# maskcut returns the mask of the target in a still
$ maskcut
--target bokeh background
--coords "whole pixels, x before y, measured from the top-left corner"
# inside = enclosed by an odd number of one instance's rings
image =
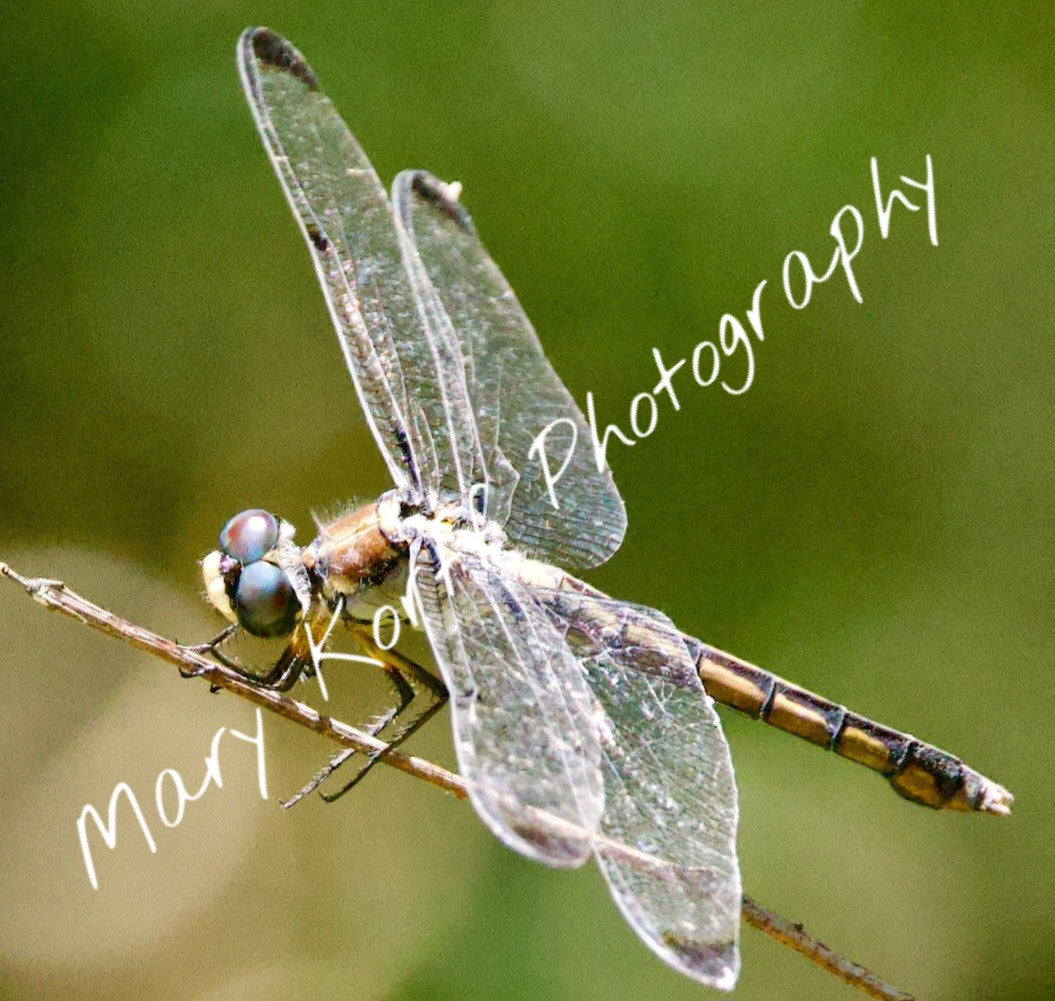
[[[465,200],[576,399],[594,391],[602,419],[625,422],[629,399],[655,383],[651,347],[678,359],[769,279],[754,388],[740,398],[689,386],[650,439],[609,456],[631,518],[623,551],[589,579],[609,592],[664,609],[686,630],[959,754],[1018,795],[1012,819],[934,813],[899,800],[874,776],[757,724],[725,714],[742,797],[741,856],[746,890],[902,987],[932,1000],[1054,997],[1052,727],[1055,357],[1053,20],[1049,5],[668,4],[43,2],[2,14],[7,57],[0,79],[0,556],[28,574],[59,576],[101,603],[179,639],[204,639],[218,625],[201,600],[197,563],[230,513],[262,504],[311,532],[310,510],[376,495],[388,485],[345,374],[307,256],[250,122],[231,56],[240,30],[261,22],[289,35],[308,57],[385,179],[411,165],[465,182]],[[36,607],[7,584],[0,588],[0,669],[5,695],[0,762],[0,993],[5,997],[208,999],[324,996],[385,999],[700,997],[640,946],[617,914],[595,869],[552,874],[498,847],[465,805],[385,768],[333,808],[313,800],[286,814],[274,805],[313,773],[331,748],[277,719],[265,719],[268,801],[260,799],[250,747],[222,738],[223,790],[210,789],[175,830],[161,827],[152,802],[156,774],[172,767],[195,789],[217,728],[254,729],[253,709]],[[777,295],[782,258],[794,248],[827,259],[831,216],[848,202],[864,213],[867,233],[856,266],[864,305],[834,280],[797,313]],[[853,992],[752,930],[745,930],[739,999],[842,999]],[[136,790],[159,847],[153,856],[126,815],[115,852],[96,845],[100,889],[89,887],[74,824],[86,801],[102,807],[119,780]],[[867,165],[920,178],[926,153],[934,156],[940,246],[928,244],[924,219],[895,209],[889,240],[879,239]],[[332,708],[353,722],[377,708],[375,680],[330,669]],[[448,726],[437,721],[413,750],[450,763]]]

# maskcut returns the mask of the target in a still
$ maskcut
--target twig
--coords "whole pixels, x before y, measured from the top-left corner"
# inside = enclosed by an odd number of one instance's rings
[[[253,685],[225,666],[171,640],[163,638],[88,601],[56,579],[26,578],[1,561],[0,576],[10,578],[48,610],[56,610],[97,630],[178,666],[182,671],[192,674],[347,747],[367,754],[383,752],[387,745],[382,741],[280,693]],[[767,910],[745,895],[741,914],[745,922],[797,952],[861,992],[880,1001],[913,1001],[913,997],[886,983],[861,966],[845,958],[805,932],[803,927]],[[425,759],[390,751],[381,755],[381,762],[430,783],[464,800],[469,795],[467,780]],[[606,851],[649,865],[663,864],[654,857],[593,834],[594,840],[601,840]],[[588,834],[563,820],[539,810],[535,812],[541,825],[566,832]]]
[[[836,977],[855,987],[863,993],[881,1001],[913,1001],[913,997],[886,983],[865,968],[847,959],[807,933],[801,923],[794,923],[773,912],[768,911],[747,895],[743,897],[742,916],[745,922],[807,958]]]

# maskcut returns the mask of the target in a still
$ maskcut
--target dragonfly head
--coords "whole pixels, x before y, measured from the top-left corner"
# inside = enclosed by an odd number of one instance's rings
[[[278,637],[290,634],[310,602],[309,586],[298,548],[293,541],[294,529],[291,524],[262,509],[251,509],[238,513],[227,522],[219,536],[219,548],[203,558],[202,569],[208,600],[223,616],[257,637]]]

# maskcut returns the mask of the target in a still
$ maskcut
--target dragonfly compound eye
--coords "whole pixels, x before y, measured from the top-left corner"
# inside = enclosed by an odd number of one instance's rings
[[[269,512],[259,509],[250,509],[237,514],[227,522],[220,534],[219,541],[220,549],[230,557],[245,565],[259,560],[275,546],[279,537],[279,527],[277,519]]]
[[[285,572],[273,564],[259,560],[243,567],[239,575],[233,603],[235,613],[240,624],[250,633],[259,637],[273,637],[286,635],[294,629],[299,603],[293,588]]]

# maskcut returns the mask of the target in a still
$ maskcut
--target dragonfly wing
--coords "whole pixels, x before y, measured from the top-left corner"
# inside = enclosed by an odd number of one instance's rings
[[[486,510],[521,548],[564,567],[589,567],[603,562],[617,550],[625,533],[626,512],[609,470],[596,468],[588,423],[546,357],[531,324],[507,282],[484,247],[467,212],[452,196],[452,189],[423,171],[404,171],[393,184],[393,204],[401,226],[417,250],[428,281],[437,294],[460,342],[469,391],[490,481]],[[554,475],[567,457],[567,465],[551,494],[543,474],[539,451],[532,449],[533,441],[549,426],[545,452]]]
[[[537,592],[581,660],[608,719],[610,728],[602,736],[602,765],[606,803],[600,831],[605,837],[655,858],[655,865],[645,864],[598,844],[597,857],[621,912],[645,943],[673,968],[709,986],[731,990],[739,970],[738,938],[742,893],[735,843],[738,812],[736,787],[728,747],[719,720],[679,634],[669,619],[653,609],[562,591]]]
[[[264,27],[245,31],[238,43],[238,61],[245,92],[261,137],[309,248],[349,370],[368,422],[397,485],[414,490],[420,500],[436,502],[446,494],[467,497],[473,484],[483,478],[482,462],[457,339],[430,324],[429,314],[407,273],[407,240],[400,240],[388,198],[365,154],[325,94],[309,65],[290,43]]]
[[[470,799],[481,818],[503,843],[526,856],[555,867],[579,866],[590,856],[603,805],[596,704],[577,660],[529,590],[476,557],[425,545],[416,563],[416,589],[420,599],[424,626],[451,697],[454,742],[460,772],[470,783]],[[555,827],[539,811],[560,820]]]

